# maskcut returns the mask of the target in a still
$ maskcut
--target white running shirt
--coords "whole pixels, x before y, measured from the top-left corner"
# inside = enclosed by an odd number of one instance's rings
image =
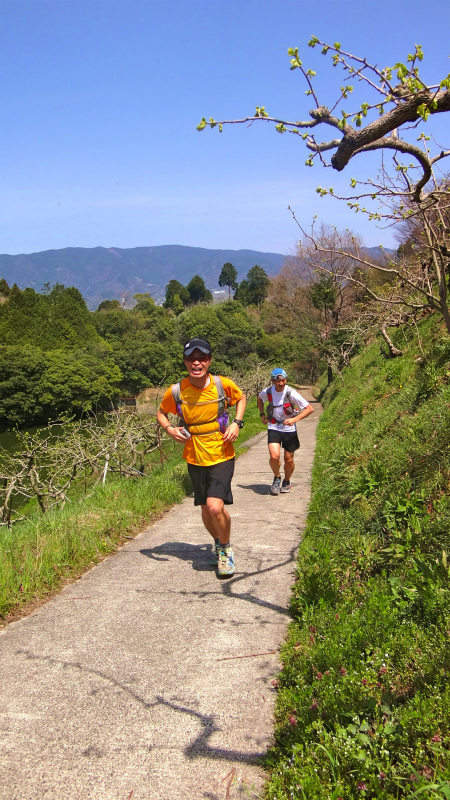
[[[289,418],[290,414],[286,415],[283,409],[283,405],[285,401],[286,392],[290,390],[290,399],[293,405],[302,410],[310,404],[297,391],[286,384],[282,392],[277,392],[274,386],[268,388],[272,388],[272,399],[274,407],[274,413],[275,423],[268,422],[268,429],[280,432],[287,432],[291,433],[296,431],[296,424],[290,425],[284,425],[283,421]],[[264,404],[268,402],[267,389],[265,389],[258,395]]]

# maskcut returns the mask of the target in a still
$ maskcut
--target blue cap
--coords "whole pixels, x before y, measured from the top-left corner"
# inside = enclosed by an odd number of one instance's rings
[[[286,378],[287,376],[286,372],[281,368],[276,368],[272,370],[271,375],[271,379],[275,379],[278,377]]]

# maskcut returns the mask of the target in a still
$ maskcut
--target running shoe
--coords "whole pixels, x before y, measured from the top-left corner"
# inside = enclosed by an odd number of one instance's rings
[[[235,571],[234,553],[231,547],[227,547],[226,549],[222,548],[220,550],[218,566],[218,576],[231,576]]]
[[[291,484],[290,481],[286,481],[284,478],[283,480],[280,491],[282,493],[286,493],[290,492],[291,488]]]
[[[216,539],[213,544],[213,547],[210,560],[210,565],[215,566],[217,566],[219,561],[221,547],[220,540]]]
[[[280,493],[281,487],[281,477],[275,477],[271,486],[270,490],[272,494],[277,495]]]

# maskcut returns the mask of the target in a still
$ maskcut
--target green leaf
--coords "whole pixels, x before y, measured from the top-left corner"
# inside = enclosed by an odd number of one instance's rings
[[[200,131],[204,130],[204,129],[207,125],[206,119],[203,117],[201,121],[197,127],[197,130]]]
[[[308,46],[313,48],[319,41],[318,37],[312,36],[309,42],[308,41]]]
[[[341,43],[337,42],[334,43],[334,48],[339,51],[341,47]]]
[[[425,103],[423,103],[418,107],[417,111],[418,115],[422,117],[425,122],[426,122],[430,114],[430,111],[428,107]]]
[[[401,81],[404,84],[405,80],[409,73],[409,71],[406,65],[400,62],[399,62],[395,64],[395,68],[397,69],[397,76]]]

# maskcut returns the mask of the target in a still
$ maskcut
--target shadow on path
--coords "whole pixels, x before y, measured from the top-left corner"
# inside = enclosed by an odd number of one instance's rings
[[[192,568],[196,571],[212,571],[216,568],[209,564],[212,553],[212,544],[193,545],[185,542],[168,542],[150,549],[141,549],[139,552],[152,560],[160,562],[166,562],[170,561],[170,557],[175,557],[183,561],[192,563]]]
[[[229,578],[226,583],[220,582],[217,590],[182,591],[168,590],[168,593],[188,596],[202,600],[209,596],[221,594],[239,600],[254,604],[285,616],[290,616],[289,610],[284,607],[258,597],[251,591],[243,592],[235,591],[235,587],[242,581],[252,578],[259,578],[266,573],[272,572],[288,565],[296,563],[296,546],[291,549],[287,558],[269,566],[264,566],[266,559],[253,557],[254,569],[250,571],[238,573]],[[200,553],[209,557],[212,551],[212,547],[208,545],[201,545],[197,546],[185,543],[169,542],[151,549],[144,549],[139,552],[147,557],[159,561],[169,561],[168,556],[179,558],[185,561],[192,561],[193,570],[211,570],[216,569],[208,564],[197,562]]]
[[[247,484],[249,485],[241,484],[237,484],[238,487],[245,490],[250,490],[257,494],[265,496],[271,494],[270,489],[270,485],[264,484]]]
[[[182,748],[186,757],[192,760],[199,758],[211,758],[217,760],[232,761],[236,760],[248,764],[254,764],[259,761],[262,756],[262,752],[245,753],[241,751],[214,747],[209,744],[209,739],[216,732],[222,729],[217,725],[213,714],[202,714],[194,709],[187,706],[182,699],[178,702],[169,701],[156,694],[155,701],[149,701],[142,697],[133,689],[102,671],[83,665],[79,662],[64,661],[50,656],[42,656],[25,649],[18,649],[15,654],[21,655],[30,660],[37,661],[50,665],[61,666],[65,669],[84,673],[100,678],[110,685],[120,689],[143,708],[150,710],[157,707],[165,707],[173,711],[190,716],[198,721],[201,726],[201,730],[192,743]],[[152,744],[149,749],[176,749],[162,746],[156,748]]]

